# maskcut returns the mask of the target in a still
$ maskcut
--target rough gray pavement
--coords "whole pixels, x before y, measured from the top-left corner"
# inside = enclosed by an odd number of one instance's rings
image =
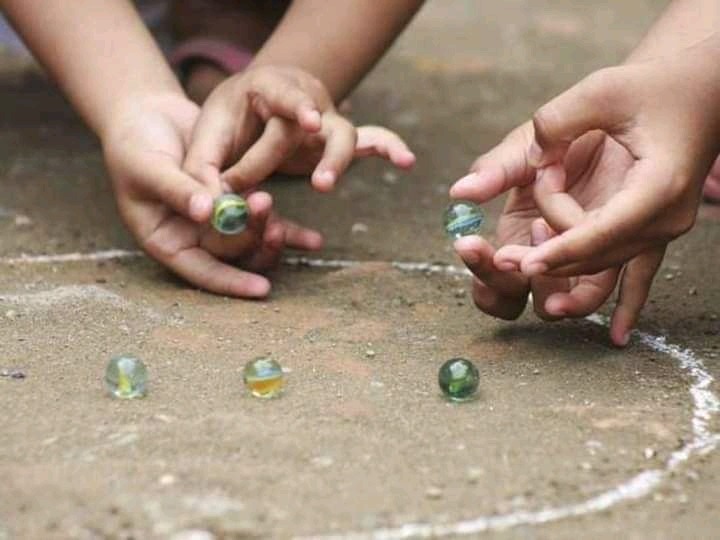
[[[103,261],[44,259],[37,256],[136,249],[117,216],[98,146],[50,84],[5,58],[0,76],[0,460],[0,538],[33,539],[76,538],[286,538],[361,533],[360,538],[466,537],[535,538],[717,538],[720,525],[720,465],[716,403],[720,373],[720,285],[716,276],[720,230],[717,208],[703,207],[696,229],[670,247],[632,345],[623,352],[610,346],[605,328],[596,321],[541,323],[529,312],[515,324],[495,321],[473,308],[467,276],[396,267],[391,262],[458,264],[438,224],[451,182],[463,175],[473,160],[546,100],[593,69],[620,60],[665,5],[657,1],[587,2],[506,0],[497,6],[468,0],[432,1],[353,97],[355,120],[388,125],[405,136],[420,157],[414,172],[396,175],[378,160],[356,165],[333,195],[316,195],[300,180],[278,180],[269,184],[282,213],[326,233],[325,261],[356,261],[345,269],[282,265],[273,276],[274,290],[268,302],[248,302],[222,298],[191,289],[146,258],[132,257]],[[102,373],[110,355],[135,352],[149,364],[150,392],[145,400],[118,403],[104,395]],[[287,394],[277,401],[258,401],[243,394],[240,368],[252,357],[270,352],[289,369]],[[475,360],[482,374],[479,400],[459,405],[449,404],[438,395],[436,371],[444,360],[457,354]],[[501,202],[488,207],[494,223]]]

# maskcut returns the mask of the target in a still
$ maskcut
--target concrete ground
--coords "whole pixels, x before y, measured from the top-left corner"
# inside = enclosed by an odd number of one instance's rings
[[[416,169],[407,175],[394,175],[378,160],[357,165],[333,195],[314,195],[304,182],[279,180],[269,184],[282,212],[327,234],[322,260],[356,262],[343,268],[282,265],[274,275],[274,293],[264,303],[229,300],[190,289],[145,257],[65,260],[62,255],[136,249],[116,214],[98,146],[51,86],[6,59],[0,88],[0,539],[305,538],[309,537],[366,538],[484,537],[513,538],[717,538],[720,527],[720,469],[717,379],[720,375],[720,283],[716,276],[720,227],[716,208],[703,208],[695,230],[671,246],[632,344],[623,352],[611,347],[600,319],[546,324],[528,314],[513,324],[484,317],[471,303],[467,276],[395,266],[391,262],[458,264],[438,224],[450,183],[464,174],[471,162],[547,99],[593,69],[620,60],[665,5],[651,0],[570,2],[565,0],[483,2],[444,0],[428,6],[353,98],[357,122],[383,123],[403,134],[420,156]],[[140,355],[148,365],[151,389],[145,400],[117,403],[104,394],[101,377],[108,357],[125,351]],[[287,394],[279,400],[259,401],[243,394],[240,369],[248,359],[269,352],[289,369]],[[474,360],[482,373],[480,399],[457,406],[438,396],[437,369],[444,360],[457,354]],[[492,218],[498,217],[499,203],[488,207]]]

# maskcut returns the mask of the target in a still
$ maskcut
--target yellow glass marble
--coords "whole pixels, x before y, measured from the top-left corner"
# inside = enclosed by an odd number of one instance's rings
[[[260,357],[252,360],[245,365],[243,372],[243,381],[248,392],[255,397],[268,399],[279,397],[284,392],[285,381],[283,371],[279,363],[268,357]]]
[[[112,358],[108,363],[105,374],[105,381],[108,391],[112,397],[120,399],[130,399],[141,398],[146,395],[147,374],[147,370],[144,363],[139,359],[132,356],[124,355]]]
[[[233,235],[243,232],[247,226],[249,211],[247,203],[244,198],[232,193],[227,193],[216,198],[214,202],[211,224],[220,234]]]

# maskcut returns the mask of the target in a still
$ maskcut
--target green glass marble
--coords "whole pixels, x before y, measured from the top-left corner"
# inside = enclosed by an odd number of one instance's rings
[[[232,193],[227,193],[215,198],[212,217],[212,226],[219,232],[226,235],[234,235],[243,232],[246,228],[249,215],[249,211],[247,203],[244,198]]]
[[[478,205],[469,201],[457,201],[450,204],[443,214],[443,223],[446,234],[453,239],[458,239],[460,237],[479,233],[485,220],[484,213]]]
[[[477,390],[479,383],[479,372],[475,365],[467,359],[461,358],[452,358],[444,363],[439,370],[438,379],[439,385],[444,395],[452,401],[465,401],[473,398]]]
[[[278,397],[283,393],[285,381],[282,368],[278,362],[268,357],[260,357],[252,360],[246,364],[243,370],[243,380],[247,390],[254,397],[269,399]]]
[[[110,359],[105,372],[105,381],[107,389],[112,397],[120,399],[132,399],[144,397],[146,393],[147,375],[146,365],[140,359],[127,355],[120,355]]]

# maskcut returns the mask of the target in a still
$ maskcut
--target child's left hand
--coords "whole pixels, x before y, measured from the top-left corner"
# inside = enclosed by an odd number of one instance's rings
[[[310,174],[313,187],[319,191],[329,191],[355,158],[374,156],[384,157],[400,168],[410,168],[416,159],[403,141],[393,132],[377,126],[354,127],[351,122],[338,113],[322,83],[304,71],[293,67],[260,66],[228,78],[213,91],[204,104],[190,143],[184,167],[187,172],[207,183],[223,182],[238,192],[254,188],[273,173]]]

